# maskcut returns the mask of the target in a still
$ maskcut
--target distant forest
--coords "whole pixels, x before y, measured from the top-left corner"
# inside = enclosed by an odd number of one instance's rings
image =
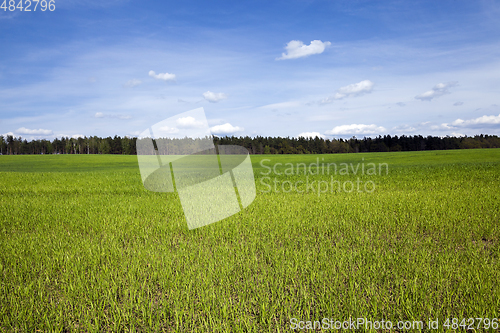
[[[500,148],[500,137],[493,135],[477,135],[473,137],[436,137],[430,136],[424,137],[420,135],[410,136],[394,136],[386,135],[374,138],[328,139],[319,138],[261,137],[240,137],[230,136],[213,138],[216,145],[238,145],[247,148],[251,154],[316,154],[339,153],[406,151],[438,150],[484,148]],[[98,137],[58,138],[51,141],[46,139],[28,141],[19,137],[8,136],[0,136],[0,154],[4,155],[39,154],[123,154],[136,155],[136,138],[122,137],[118,136],[103,138]]]

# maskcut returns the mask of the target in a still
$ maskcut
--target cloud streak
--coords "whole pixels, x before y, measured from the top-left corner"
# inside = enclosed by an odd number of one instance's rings
[[[454,87],[458,85],[458,81],[452,81],[454,82],[440,83],[435,86],[430,90],[416,96],[414,98],[423,101],[430,101],[433,99],[450,93],[448,89],[449,88]]]
[[[130,119],[133,118],[129,115],[117,114],[105,114],[101,112],[96,112],[94,115],[95,118],[112,118],[126,120],[126,119]]]

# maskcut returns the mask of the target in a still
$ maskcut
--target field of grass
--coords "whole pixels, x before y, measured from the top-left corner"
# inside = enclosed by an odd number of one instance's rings
[[[155,193],[144,190],[135,156],[81,155],[0,156],[0,331],[115,331],[216,332],[291,332],[291,321],[352,320],[363,318],[373,321],[424,321],[439,319],[441,332],[446,318],[500,318],[500,149],[320,155],[252,155],[257,191],[256,200],[243,211],[224,220],[198,229],[188,230],[177,193]],[[311,174],[278,175],[266,168],[280,162],[275,171],[283,173],[287,163],[310,163],[388,163],[388,174],[367,175]],[[358,179],[375,183],[374,191],[311,191],[303,182],[339,180],[343,184],[351,181],[355,184]],[[273,188],[274,177],[281,183],[299,184],[297,190],[285,191],[290,186]],[[476,331],[495,331],[483,325]]]

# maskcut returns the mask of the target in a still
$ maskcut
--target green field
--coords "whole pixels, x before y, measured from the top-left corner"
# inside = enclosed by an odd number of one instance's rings
[[[500,318],[500,149],[320,155],[252,155],[257,191],[256,199],[248,208],[224,220],[198,229],[188,230],[177,193],[155,193],[144,190],[135,156],[107,155],[54,155],[0,156],[0,331],[13,332],[58,331],[275,332],[291,331],[291,321],[352,320],[363,318],[373,321],[424,321],[439,318],[441,332],[446,318]],[[265,166],[282,163],[275,171],[283,173],[287,168],[286,163],[348,163],[388,163],[388,174],[364,175],[318,174],[268,175]],[[306,176],[310,182],[338,180],[341,184],[372,181],[375,186],[373,191],[347,191],[330,188],[324,193],[306,189]],[[281,183],[299,184],[297,190],[287,191],[289,186],[273,188],[274,177]],[[475,320],[476,331],[495,331],[490,321],[489,328]]]

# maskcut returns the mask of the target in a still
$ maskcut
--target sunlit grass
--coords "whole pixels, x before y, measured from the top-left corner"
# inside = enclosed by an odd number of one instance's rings
[[[188,231],[179,200],[175,193],[152,193],[143,188],[135,156],[0,156],[0,331],[128,331],[207,332],[212,331],[269,332],[290,331],[290,319],[309,320],[363,318],[375,320],[418,320],[478,317],[499,318],[500,310],[499,216],[500,212],[500,149],[481,150],[321,155],[252,155],[258,197],[247,209],[227,219],[192,231]],[[377,184],[374,193],[341,192],[309,193],[269,191],[261,182],[266,170],[259,162],[266,157],[265,165],[284,164],[276,169],[283,172],[287,162],[313,164],[318,160],[339,163],[389,163],[389,175],[360,176]],[[305,181],[304,175],[280,175],[279,181]],[[334,176],[343,181],[355,181],[359,175]],[[330,180],[330,175],[310,175],[310,180]]]

